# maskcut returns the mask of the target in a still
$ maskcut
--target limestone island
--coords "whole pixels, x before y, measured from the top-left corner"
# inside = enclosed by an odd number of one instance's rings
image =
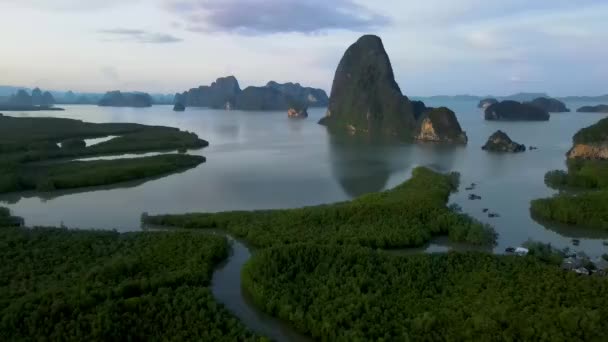
[[[435,108],[423,113],[419,121],[418,135],[414,138],[419,141],[438,142],[460,144],[467,144],[468,140],[466,133],[462,130],[454,112],[444,106],[440,108]]]
[[[393,137],[397,139],[440,142],[466,142],[466,138],[453,112],[444,108],[437,110],[427,108],[422,101],[411,101],[403,95],[395,79],[391,63],[380,37],[372,35],[364,35],[347,49],[338,66],[334,77],[327,114],[318,122],[332,130],[345,131],[351,134],[364,134],[375,136]]]
[[[561,101],[553,98],[539,97],[528,103],[550,113],[559,113],[570,112],[571,110],[567,108],[565,104]]]
[[[481,100],[478,105],[478,108],[484,109],[484,110],[488,107],[499,102],[499,101],[494,98],[488,98]]]
[[[486,143],[481,149],[492,152],[507,152],[511,153],[526,152],[526,146],[512,141],[508,135],[500,130],[491,135]]]
[[[219,78],[209,86],[201,86],[176,95],[174,102],[183,104],[187,107],[204,107],[216,109],[233,110],[258,111],[266,110],[271,111],[287,111],[292,108],[292,103],[300,103],[307,107],[326,107],[329,100],[324,90],[301,86],[299,83],[288,83],[282,84],[272,81],[261,87],[248,87],[242,90],[237,79],[233,76],[227,77]]]
[[[551,118],[549,112],[534,105],[527,103],[521,103],[516,101],[506,100],[489,106],[485,110],[485,120],[508,121],[547,121]]]
[[[152,99],[150,95],[146,93],[135,92],[133,93],[123,93],[119,91],[111,91],[106,93],[98,103],[99,106],[106,107],[126,107],[143,108],[152,106]]]
[[[590,113],[608,113],[608,105],[599,105],[595,106],[586,106],[580,107],[577,111],[577,112]]]

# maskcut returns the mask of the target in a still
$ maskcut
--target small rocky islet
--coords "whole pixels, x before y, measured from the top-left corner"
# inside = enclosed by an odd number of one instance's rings
[[[186,110],[186,108],[182,103],[178,102],[174,104],[173,111],[180,112],[182,112]]]
[[[511,139],[504,131],[498,130],[490,136],[487,142],[482,148],[483,150],[493,152],[508,152],[512,153],[525,152],[526,150],[526,146],[522,144],[517,143],[511,140]]]

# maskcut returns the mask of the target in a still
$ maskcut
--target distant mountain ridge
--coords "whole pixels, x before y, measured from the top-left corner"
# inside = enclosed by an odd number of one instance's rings
[[[75,92],[70,90],[66,91],[59,91],[49,90],[48,92],[52,95],[55,100],[55,104],[86,104],[97,105],[99,101],[103,98],[106,93]],[[11,96],[16,95],[19,90],[23,90],[30,93],[36,88],[23,87],[0,85],[0,103],[6,102]],[[173,104],[174,94],[160,94],[156,93],[151,95],[154,104],[165,105]]]
[[[538,98],[553,98],[562,101],[600,102],[608,102],[608,94],[596,96],[575,96],[553,97],[545,93],[532,93],[523,92],[505,96],[500,96],[486,95],[482,96],[472,95],[437,95],[425,97],[423,96],[415,96],[411,98],[418,99],[440,101],[480,101],[487,98],[493,98],[502,101],[508,100],[522,102],[530,102]]]
[[[216,109],[261,110],[273,110],[304,109],[308,107],[323,107],[328,105],[329,99],[325,90],[308,87],[304,87],[298,83],[288,83],[282,84],[272,81],[261,87],[251,86],[241,90],[238,80],[233,75],[216,79],[210,86],[200,86],[175,95],[174,103],[180,103],[188,107],[207,107]]]

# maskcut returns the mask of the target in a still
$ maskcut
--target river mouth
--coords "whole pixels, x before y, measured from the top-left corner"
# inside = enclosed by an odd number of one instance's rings
[[[212,233],[225,236],[229,241],[231,245],[231,251],[227,259],[216,268],[213,274],[211,285],[211,290],[214,297],[218,302],[222,304],[246,326],[251,330],[257,333],[267,337],[274,341],[312,341],[312,339],[296,332],[286,323],[263,312],[255,307],[248,295],[241,285],[241,272],[244,265],[252,256],[251,250],[243,243],[222,232],[212,232]]]

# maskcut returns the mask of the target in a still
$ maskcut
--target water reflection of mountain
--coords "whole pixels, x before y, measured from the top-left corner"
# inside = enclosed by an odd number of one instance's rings
[[[333,175],[348,196],[354,198],[368,193],[381,191],[385,189],[392,173],[409,168],[407,155],[402,145],[390,144],[371,140],[367,137],[357,137],[329,134],[329,156]]]

